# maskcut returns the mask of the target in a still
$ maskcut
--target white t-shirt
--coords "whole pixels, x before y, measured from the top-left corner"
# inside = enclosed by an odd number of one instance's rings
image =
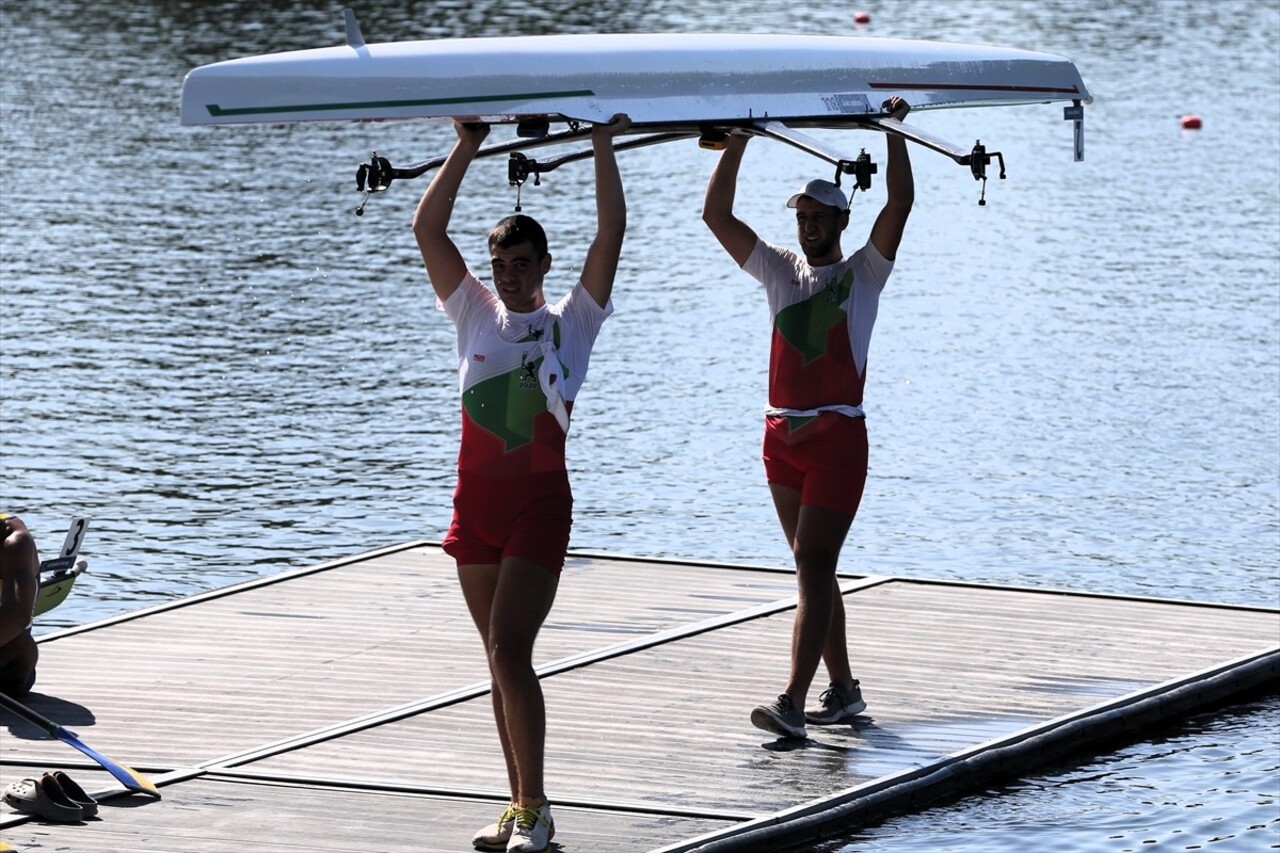
[[[770,414],[798,414],[832,410],[860,416],[869,346],[881,292],[894,266],[870,242],[851,255],[827,266],[815,267],[794,252],[760,239],[742,269],[760,282],[766,291],[773,327],[769,379]]]
[[[612,301],[602,308],[580,282],[555,304],[547,304],[530,313],[510,312],[495,293],[469,272],[456,290],[441,306],[457,327],[459,384],[465,416],[459,468],[488,470],[495,461],[491,440],[469,441],[474,426],[502,439],[504,456],[536,441],[535,418],[548,411],[560,423],[559,452],[563,456],[563,439],[568,427],[568,410],[585,380],[593,345],[605,319],[613,313]]]

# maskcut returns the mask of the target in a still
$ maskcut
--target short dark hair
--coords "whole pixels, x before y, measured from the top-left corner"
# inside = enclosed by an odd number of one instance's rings
[[[488,237],[488,246],[491,251],[494,247],[507,248],[526,242],[532,245],[537,260],[541,260],[548,252],[547,238],[543,228],[537,221],[526,215],[516,214],[500,220],[490,231]]]

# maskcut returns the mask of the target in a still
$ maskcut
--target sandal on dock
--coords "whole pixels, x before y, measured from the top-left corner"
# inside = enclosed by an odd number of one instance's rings
[[[80,822],[83,818],[84,812],[80,805],[70,800],[59,784],[54,780],[53,784],[46,784],[46,780],[53,778],[48,773],[42,779],[26,778],[12,783],[5,788],[2,798],[5,803],[17,811],[39,817],[51,822],[68,823]]]
[[[77,783],[65,772],[60,770],[45,774],[44,779],[53,778],[65,794],[67,798],[81,808],[83,817],[95,817],[98,812],[98,803]]]

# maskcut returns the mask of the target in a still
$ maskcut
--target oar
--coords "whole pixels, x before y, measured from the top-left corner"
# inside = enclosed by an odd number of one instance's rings
[[[0,705],[41,728],[49,734],[66,743],[93,759],[108,771],[129,790],[150,795],[159,799],[161,794],[153,783],[140,773],[101,754],[81,741],[75,733],[48,719],[19,703],[7,695],[0,693]]]

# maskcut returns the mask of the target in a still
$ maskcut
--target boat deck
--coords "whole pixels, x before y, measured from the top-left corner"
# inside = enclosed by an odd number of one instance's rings
[[[1143,728],[1280,679],[1280,610],[842,574],[855,668],[870,707],[850,725],[809,729],[808,741],[776,741],[747,722],[749,708],[776,695],[785,679],[795,596],[794,575],[786,569],[675,562],[574,553],[535,652],[548,706],[547,784],[558,822],[554,848],[567,853],[773,849],[1038,767],[1116,737],[1138,737]],[[61,767],[92,793],[109,793],[98,818],[76,825],[45,824],[0,807],[0,837],[19,850],[199,853],[231,850],[449,852],[470,849],[469,836],[506,806],[506,775],[493,722],[483,653],[460,594],[452,562],[432,543],[416,542],[220,590],[43,637],[39,684],[23,703],[69,729],[99,752],[143,772],[162,789],[162,801],[130,794],[79,752],[0,710],[0,782]]]

